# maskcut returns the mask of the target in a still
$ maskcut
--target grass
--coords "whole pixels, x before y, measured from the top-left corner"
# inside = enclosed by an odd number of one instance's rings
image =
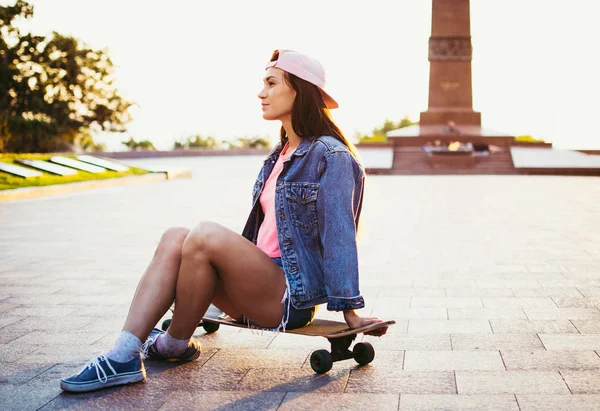
[[[139,168],[130,167],[129,171],[123,172],[108,171],[101,173],[90,173],[85,171],[79,170],[76,175],[66,176],[60,176],[35,169],[36,171],[40,171],[43,175],[39,177],[24,178],[0,171],[0,190],[14,189],[25,187],[44,186],[94,180],[99,180],[147,174],[148,172]],[[33,169],[22,164],[16,163],[16,160],[21,159],[41,160],[46,161],[56,154],[0,154],[0,162],[11,164],[30,169]],[[59,154],[67,158],[76,159],[76,155],[71,155]]]

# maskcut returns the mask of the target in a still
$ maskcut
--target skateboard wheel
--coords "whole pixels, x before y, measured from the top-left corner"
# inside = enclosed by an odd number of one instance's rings
[[[313,370],[317,373],[322,374],[328,372],[332,367],[333,363],[333,359],[331,354],[326,350],[317,350],[312,353],[310,359],[310,363]]]
[[[169,327],[171,322],[171,319],[166,319],[168,320],[164,320],[161,326],[161,329],[166,332]]]
[[[373,347],[370,343],[366,342],[358,342],[353,348],[353,352],[355,361],[360,365],[364,365],[368,364],[372,362],[375,356],[375,352]]]
[[[221,326],[217,323],[205,322],[203,322],[202,326],[206,333],[208,334],[216,332],[219,328]]]

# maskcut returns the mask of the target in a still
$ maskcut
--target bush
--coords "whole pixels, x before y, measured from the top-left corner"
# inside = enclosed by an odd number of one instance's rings
[[[153,143],[148,140],[143,140],[139,142],[136,142],[133,138],[132,136],[128,141],[122,142],[122,144],[129,148],[130,151],[152,150],[156,150],[156,149],[153,144]]]
[[[388,119],[385,120],[382,126],[373,129],[371,135],[362,134],[357,134],[356,136],[359,143],[387,143],[387,134],[389,131],[414,125],[419,123],[411,121],[409,117],[406,116],[398,122],[394,122]]]
[[[248,137],[241,137],[234,140],[225,142],[230,148],[265,148],[267,149],[271,147],[270,141],[265,137],[258,136]]]
[[[220,144],[218,140],[212,136],[204,137],[198,134],[188,137],[174,143],[174,149],[204,148],[211,149],[219,148]]]

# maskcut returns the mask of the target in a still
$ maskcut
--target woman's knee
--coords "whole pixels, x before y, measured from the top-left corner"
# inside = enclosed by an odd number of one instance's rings
[[[162,236],[156,251],[155,255],[163,257],[181,259],[183,245],[186,238],[190,232],[190,229],[182,227],[172,227],[165,231]]]
[[[199,254],[210,254],[211,250],[217,248],[221,238],[222,238],[223,227],[216,223],[208,221],[199,223],[195,228],[191,230],[185,239],[182,249],[183,258],[196,256]]]

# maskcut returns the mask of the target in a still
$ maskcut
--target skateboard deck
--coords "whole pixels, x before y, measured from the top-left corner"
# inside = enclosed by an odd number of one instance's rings
[[[295,334],[309,336],[320,336],[328,339],[331,345],[331,350],[317,350],[312,353],[310,359],[311,366],[315,372],[322,374],[330,370],[334,362],[352,358],[361,365],[365,365],[373,361],[375,354],[373,346],[367,342],[357,342],[351,351],[350,346],[358,334],[367,332],[395,324],[395,320],[390,320],[372,324],[354,329],[349,328],[346,323],[338,321],[319,319],[315,319],[307,326],[291,330],[281,331],[287,334]],[[240,328],[248,328],[247,324],[237,322],[214,306],[212,304],[198,326],[203,327],[208,335],[217,331],[220,325],[230,326]],[[166,320],[162,326],[163,330],[167,329],[170,324],[170,320]]]
[[[381,323],[377,323],[354,329],[349,328],[345,322],[321,319],[314,319],[309,325],[296,329],[281,331],[287,334],[294,334],[310,336],[318,336],[330,339],[343,337],[367,332],[395,324],[394,320],[385,321]],[[248,324],[239,323],[213,306],[211,306],[201,321],[204,323],[211,323],[242,328],[248,328]]]

